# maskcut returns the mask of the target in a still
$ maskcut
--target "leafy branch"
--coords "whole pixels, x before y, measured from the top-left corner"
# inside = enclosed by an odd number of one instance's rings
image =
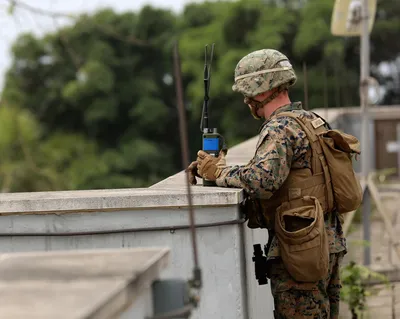
[[[388,279],[385,275],[375,272],[365,266],[357,264],[352,260],[348,265],[342,267],[340,271],[341,280],[342,282],[341,299],[348,304],[352,315],[352,319],[358,319],[366,309],[366,298],[376,293],[376,289],[368,289],[366,282],[372,279],[385,283],[387,285],[389,284]]]

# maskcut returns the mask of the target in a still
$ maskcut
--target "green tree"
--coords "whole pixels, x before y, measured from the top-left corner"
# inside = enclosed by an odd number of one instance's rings
[[[43,139],[43,131],[40,125],[31,112],[14,107],[10,107],[3,105],[0,109],[0,186],[1,192],[10,192],[71,189],[83,189],[93,180],[99,180],[107,171],[107,167],[98,159],[100,155],[95,144],[86,140],[78,134],[71,134],[67,135],[56,133],[47,139]]]
[[[309,108],[359,105],[359,39],[335,37],[329,32],[333,6],[332,0],[306,0],[302,1],[282,0],[251,0],[227,1],[188,4],[181,14],[146,6],[139,12],[117,13],[110,9],[101,10],[93,15],[82,15],[72,24],[40,38],[27,34],[22,35],[13,46],[13,63],[7,74],[1,101],[6,105],[14,105],[33,114],[39,123],[42,131],[39,143],[47,143],[46,152],[51,153],[41,166],[55,162],[54,170],[69,175],[69,182],[61,184],[64,188],[103,188],[147,186],[181,169],[181,160],[175,90],[172,66],[172,42],[179,39],[191,153],[192,159],[201,147],[200,118],[204,92],[203,88],[204,44],[216,43],[211,80],[210,127],[216,127],[225,137],[229,147],[257,134],[261,122],[254,121],[240,94],[232,92],[234,69],[239,60],[251,51],[269,47],[280,50],[290,58],[298,76],[297,83],[290,92],[291,100],[304,101],[304,85],[307,80]],[[378,3],[376,22],[372,33],[371,60],[374,74],[390,89],[383,102],[389,104],[400,96],[396,83],[400,75],[380,76],[377,66],[384,61],[393,62],[399,54],[399,43],[391,40],[399,33],[400,13],[396,0],[383,0]],[[78,154],[86,154],[88,160],[74,163],[66,170],[59,152],[71,161]],[[303,66],[307,66],[307,77],[303,72]]]
[[[64,134],[77,134],[91,143],[100,151],[97,161],[101,162],[99,176],[81,187],[110,187],[145,186],[167,176],[180,167],[178,148],[173,147],[178,144],[176,107],[173,86],[170,80],[171,75],[170,54],[161,44],[175,32],[175,17],[168,11],[144,7],[139,14],[131,13],[118,14],[110,10],[101,10],[93,16],[84,15],[73,25],[59,30],[42,38],[37,38],[30,34],[24,34],[18,39],[13,47],[14,62],[8,73],[2,99],[5,103],[19,106],[33,112],[43,127],[44,137],[55,139],[53,146],[70,142],[72,138]],[[78,187],[73,182],[71,187]]]

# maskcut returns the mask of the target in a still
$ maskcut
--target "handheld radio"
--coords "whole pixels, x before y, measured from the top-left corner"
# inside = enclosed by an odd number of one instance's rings
[[[211,66],[213,57],[214,49],[215,44],[213,43],[211,47],[210,59],[208,62],[208,45],[205,46],[205,53],[204,76],[204,99],[201,120],[200,126],[200,130],[203,134],[202,139],[202,150],[211,155],[218,158],[219,153],[222,149],[226,149],[225,142],[223,136],[218,133],[217,128],[209,128],[208,106],[209,102],[209,93],[211,74]],[[214,181],[210,181],[203,178],[203,186],[214,186],[216,185]]]

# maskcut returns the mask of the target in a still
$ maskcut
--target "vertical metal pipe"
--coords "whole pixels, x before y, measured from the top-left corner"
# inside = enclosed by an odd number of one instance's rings
[[[370,70],[370,49],[369,26],[369,17],[368,0],[363,0],[362,6],[361,37],[360,41],[361,43],[360,70],[361,70],[360,87],[361,113],[362,118],[361,133],[362,152],[363,154],[361,162],[362,173],[362,177],[366,183],[370,168],[370,153],[371,145],[369,135],[368,92],[368,81]],[[370,224],[371,202],[368,185],[366,184],[363,200],[363,204],[362,209],[364,240],[370,242],[371,237]],[[370,245],[365,245],[364,250],[364,265],[370,265],[371,261],[371,256]]]
[[[186,116],[184,107],[182,83],[181,74],[178,41],[176,41],[174,45],[174,70],[176,91],[179,119],[179,125],[181,148],[183,169],[186,170],[189,164],[189,152],[187,132],[187,127]],[[198,259],[198,254],[195,225],[193,203],[192,205],[191,187],[189,181],[188,171],[185,175],[189,211],[190,227],[192,246],[194,265],[194,274],[193,283],[196,288],[200,288],[202,283],[201,280],[201,274]]]
[[[303,62],[303,71],[304,89],[304,109],[307,110],[309,109],[308,100],[308,82],[307,71],[307,67],[306,62]]]
[[[324,78],[324,93],[323,91],[324,99],[324,117],[329,123],[328,114],[328,106],[329,108],[328,101],[328,92],[327,75],[327,68],[325,62],[323,67],[324,73],[323,74]]]

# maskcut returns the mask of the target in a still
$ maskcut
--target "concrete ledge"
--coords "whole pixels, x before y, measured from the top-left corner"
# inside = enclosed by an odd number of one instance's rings
[[[0,215],[21,214],[39,214],[76,211],[80,212],[91,211],[103,211],[128,210],[158,208],[171,208],[186,207],[188,204],[186,189],[178,187],[174,188],[163,189],[159,188],[155,189],[148,188],[136,189],[89,190],[85,191],[68,191],[46,192],[20,193],[8,193],[0,194]],[[194,206],[217,206],[236,205],[242,201],[242,191],[239,189],[233,189],[210,187],[192,186],[192,198]]]
[[[137,248],[130,249],[92,250],[24,253],[4,254],[0,256],[0,297],[2,301],[0,311],[2,318],[63,318],[74,319],[93,318],[115,318],[127,309],[144,291],[148,290],[154,280],[158,279],[160,271],[167,266],[169,255],[169,248]]]

